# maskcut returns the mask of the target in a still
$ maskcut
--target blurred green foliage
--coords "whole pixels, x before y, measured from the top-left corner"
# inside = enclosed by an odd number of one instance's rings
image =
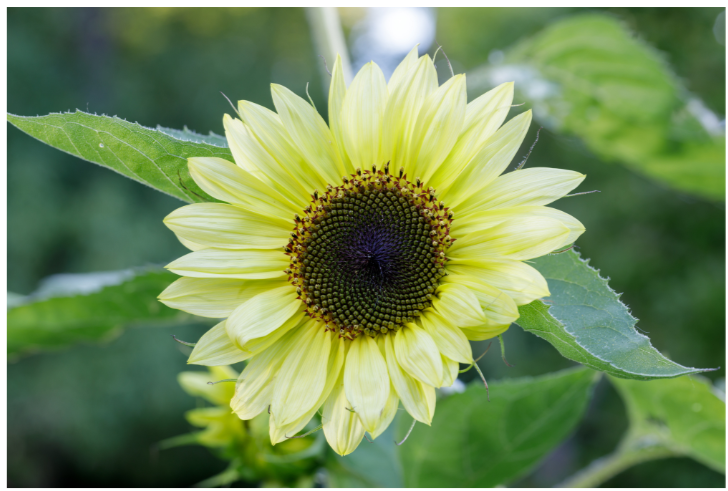
[[[538,72],[533,79],[521,85],[523,90],[533,93],[536,117],[560,132],[577,135],[583,139],[589,148],[606,160],[617,160],[681,190],[718,200],[725,199],[725,137],[723,128],[714,128],[719,121],[709,123],[705,129],[698,118],[707,116],[707,111],[699,109],[701,103],[683,91],[668,65],[653,48],[632,36],[619,21],[608,16],[592,14],[573,16],[555,23],[536,35],[517,44],[505,55],[506,63],[521,64],[522,69],[531,68]]]
[[[438,402],[436,417],[439,424],[433,423],[432,428],[416,427],[407,447],[402,447],[401,458],[405,483],[410,487],[468,488],[493,487],[508,483],[527,472],[577,426],[589,401],[594,383],[599,379],[599,373],[585,368],[577,368],[539,377],[502,381],[491,385],[492,401],[488,397],[488,392],[478,381],[472,382],[463,394],[455,394]]]
[[[14,301],[22,304],[8,311],[7,348],[8,356],[12,359],[22,354],[65,347],[84,341],[109,340],[120,334],[122,329],[134,325],[146,325],[163,324],[176,325],[188,323],[194,320],[193,316],[166,306],[157,300],[158,293],[176,279],[176,275],[161,269],[147,269],[110,272],[51,276],[36,293]]]
[[[702,463],[721,472],[725,472],[726,451],[725,430],[725,401],[712,388],[710,382],[700,377],[691,376],[645,384],[617,379],[610,379],[625,400],[630,422],[630,429],[624,441],[632,448],[647,444],[663,446],[676,453],[690,456]]]
[[[10,9],[8,15],[8,112],[30,116],[74,109],[121,116],[144,125],[222,132],[222,113],[233,111],[219,93],[272,107],[268,83],[281,83],[303,96],[306,82],[320,86],[319,73],[303,11],[293,9]],[[157,441],[191,430],[181,415],[194,404],[176,383],[176,374],[185,368],[185,348],[172,343],[170,333],[193,341],[205,331],[202,325],[129,331],[108,345],[84,346],[27,358],[8,366],[8,477],[10,486],[187,486],[223,471],[227,464],[195,446],[149,455]],[[561,167],[587,173],[586,187],[601,190],[601,194],[569,198],[556,206],[579,218],[588,229],[578,244],[583,255],[613,280],[609,283],[642,321],[656,349],[688,366],[724,366],[725,324],[725,207],[678,193],[620,166],[606,165],[578,139],[545,130],[527,165]],[[8,129],[8,289],[26,295],[50,274],[117,270],[141,265],[165,263],[186,251],[160,221],[181,202],[111,172],[45,146],[18,131]],[[723,119],[725,96],[725,47],[717,41],[712,28],[721,9],[620,9],[608,10],[650,44],[661,50],[681,83]],[[492,49],[504,50],[555,22],[585,9],[438,9],[438,39],[459,72],[485,64]],[[611,385],[600,383],[579,430],[518,485],[551,486],[614,448],[628,423],[623,406]],[[489,379],[543,374],[573,365],[544,341],[515,328],[505,333],[510,369],[492,352],[480,363]],[[642,464],[607,482],[611,486],[724,486],[724,476],[685,458]],[[316,105],[325,115],[326,102],[318,90],[310,91]],[[524,155],[536,135],[534,127],[518,155]],[[724,377],[723,370],[709,374],[710,379]],[[475,343],[474,350],[485,350],[485,343]]]
[[[208,372],[181,372],[178,377],[179,384],[189,395],[200,398],[212,404],[186,411],[185,417],[190,424],[203,430],[168,439],[160,443],[160,449],[168,449],[182,445],[197,444],[210,448],[223,459],[231,462],[226,470],[199,483],[200,487],[224,486],[239,481],[251,484],[261,483],[265,487],[313,487],[314,473],[321,463],[326,447],[323,433],[285,441],[274,446],[270,444],[269,429],[269,414],[264,411],[253,419],[242,421],[230,409],[230,403],[235,391],[235,381],[239,374],[228,366],[209,367]],[[210,385],[210,381],[228,381]],[[309,426],[317,424],[313,421]]]

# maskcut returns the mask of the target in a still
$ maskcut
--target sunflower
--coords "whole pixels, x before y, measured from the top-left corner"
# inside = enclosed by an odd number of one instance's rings
[[[159,296],[166,305],[197,315],[225,319],[200,338],[188,363],[212,366],[248,361],[236,384],[231,408],[242,420],[270,412],[270,435],[273,445],[298,433],[321,408],[323,432],[332,448],[342,456],[353,452],[367,432],[374,439],[388,427],[400,404],[415,420],[430,425],[435,411],[435,388],[452,385],[462,364],[474,364],[469,340],[485,340],[502,334],[519,316],[517,307],[549,294],[547,283],[538,271],[524,262],[571,244],[585,230],[580,221],[546,205],[570,192],[586,177],[576,172],[549,168],[521,169],[502,175],[521,145],[532,118],[529,110],[503,124],[513,100],[513,83],[502,84],[467,104],[465,75],[456,75],[440,86],[432,59],[418,56],[415,47],[387,81],[375,63],[364,65],[347,90],[338,58],[332,76],[329,99],[329,126],[309,103],[281,85],[271,85],[276,113],[247,101],[239,102],[238,119],[225,115],[223,122],[235,164],[219,158],[189,158],[190,175],[205,192],[224,203],[196,203],[173,211],[164,222],[192,252],[166,266],[181,277]]]

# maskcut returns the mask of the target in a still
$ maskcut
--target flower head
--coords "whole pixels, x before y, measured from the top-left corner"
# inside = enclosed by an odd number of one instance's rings
[[[193,252],[166,266],[181,277],[159,296],[165,304],[194,314],[226,319],[200,338],[188,362],[205,365],[223,365],[249,360],[237,383],[231,408],[243,420],[270,409],[270,437],[274,444],[298,433],[321,407],[325,437],[334,450],[343,455],[353,452],[367,431],[374,439],[391,423],[400,402],[415,420],[430,425],[435,409],[435,388],[453,384],[460,364],[474,363],[468,340],[483,340],[502,334],[518,316],[517,306],[549,294],[544,277],[523,261],[544,255],[573,242],[585,229],[576,219],[547,205],[575,188],[585,177],[577,172],[547,168],[518,170],[502,175],[522,143],[531,120],[530,110],[503,124],[513,99],[513,83],[505,83],[467,104],[465,75],[456,75],[439,87],[433,61],[414,50],[401,62],[388,83],[375,63],[365,64],[347,90],[338,59],[333,72],[329,103],[329,126],[309,103],[282,86],[271,86],[277,113],[243,100],[239,105],[239,119],[224,116],[226,135],[236,164],[217,158],[189,159],[190,174],[205,192],[226,203],[193,204],[174,211],[164,221]]]

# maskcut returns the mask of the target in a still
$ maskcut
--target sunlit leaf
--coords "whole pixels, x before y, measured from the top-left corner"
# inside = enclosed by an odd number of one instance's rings
[[[712,113],[696,98],[683,89],[661,54],[636,37],[621,23],[607,15],[590,14],[574,16],[553,24],[536,35],[519,43],[506,54],[503,62],[483,67],[469,76],[469,86],[481,93],[483,88],[515,79],[517,92],[534,110],[535,118],[551,130],[580,136],[589,148],[605,160],[619,161],[634,169],[664,182],[677,189],[713,199],[725,199],[725,131],[718,116]]]
[[[411,487],[490,487],[508,483],[525,474],[572,432],[582,417],[599,374],[581,367],[534,378],[513,379],[490,384],[490,403],[481,382],[473,382],[463,393],[453,395],[439,401],[432,426],[416,425],[409,439],[400,448],[405,483]],[[412,419],[402,418],[402,423],[408,423]]]
[[[152,129],[114,117],[88,114],[78,110],[73,113],[57,113],[44,116],[27,117],[8,114],[8,121],[23,131],[51,146],[86,160],[109,168],[137,181],[187,202],[214,201],[203,192],[190,177],[187,167],[187,158],[204,156],[223,158],[232,161],[232,157],[223,137],[216,135],[202,136],[187,129],[175,130],[164,128]]]
[[[637,322],[604,278],[573,250],[564,253],[551,255],[536,259],[532,263],[547,280],[551,296],[519,307],[520,317],[516,322],[525,330],[544,339],[556,347],[563,356],[592,368],[618,377],[643,380],[674,377],[707,370],[684,367],[666,358],[652,346],[649,339],[634,328]]]
[[[679,455],[689,456],[715,470],[725,473],[726,452],[725,401],[718,397],[712,388],[709,381],[702,377],[691,376],[667,380],[644,382],[610,378],[625,402],[630,423],[630,427],[626,440],[631,446],[642,445],[658,445],[666,447]]]
[[[7,347],[9,356],[68,346],[76,342],[101,340],[114,335],[122,328],[137,324],[162,324],[187,323],[193,321],[195,317],[161,304],[156,298],[177,276],[162,269],[142,269],[100,273],[56,275],[48,278],[38,291],[32,295],[16,301],[17,306],[7,311]]]

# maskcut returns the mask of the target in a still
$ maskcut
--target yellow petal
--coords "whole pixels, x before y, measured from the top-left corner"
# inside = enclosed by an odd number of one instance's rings
[[[464,364],[472,363],[473,360],[471,346],[461,329],[450,322],[434,310],[428,309],[422,313],[420,319],[423,329],[431,336],[437,347],[439,352],[451,359]]]
[[[384,125],[382,145],[382,156],[384,161],[391,161],[390,170],[392,174],[396,174],[406,161],[406,155],[419,112],[425,99],[438,88],[437,75],[431,59],[426,54],[403,75],[401,81],[391,90],[385,111]]]
[[[477,277],[456,275],[452,274],[444,278],[444,283],[441,287],[445,285],[456,285],[461,288],[465,287],[476,297],[484,313],[485,321],[478,325],[466,325],[465,327],[471,330],[486,330],[490,332],[499,330],[500,333],[503,325],[508,325],[513,322],[520,316],[516,305],[512,298],[503,292],[483,281]]]
[[[418,49],[419,45],[415,45],[415,46],[402,61],[393,72],[388,83],[388,90],[391,95],[401,84],[407,80],[407,76],[412,74],[415,72],[410,72],[410,69],[417,65],[419,56],[418,53]]]
[[[272,411],[269,417],[269,435],[271,444],[274,445],[289,439],[305,428],[312,418],[316,411],[314,410],[306,413],[302,416],[287,424],[278,424],[275,415]]]
[[[385,406],[388,398],[390,385],[385,361],[380,352],[376,342],[368,336],[358,336],[351,344],[347,356],[344,374],[346,397],[352,404],[352,408],[367,431],[372,432],[376,429],[381,413]]]
[[[453,385],[458,376],[459,370],[459,364],[455,361],[443,355],[442,354],[443,372],[443,387],[449,387]]]
[[[211,366],[230,365],[250,358],[251,354],[242,351],[236,346],[232,342],[225,329],[225,321],[217,324],[203,335],[196,344],[188,360],[188,364],[193,364]]]
[[[217,199],[285,220],[289,220],[300,208],[269,186],[242,168],[224,159],[208,157],[195,157],[188,159],[188,166],[190,174],[197,184],[207,193]]]
[[[279,372],[271,407],[271,414],[275,416],[278,425],[284,425],[302,417],[311,410],[319,399],[326,382],[326,372],[331,346],[331,334],[324,329],[314,321],[308,321],[298,330],[302,333],[298,339],[296,348],[292,350],[284,362]]]
[[[375,439],[387,429],[396,415],[399,404],[399,399],[393,387],[390,387],[390,393],[387,402],[377,425],[373,432],[370,432],[370,436],[373,441]]]
[[[406,325],[396,333],[394,343],[397,360],[400,365],[408,374],[424,383],[434,387],[440,387],[442,383],[442,364],[437,346],[430,335],[423,329],[412,323]]]
[[[309,103],[281,85],[271,84],[271,88],[274,104],[284,126],[300,153],[311,165],[315,166],[328,183],[335,183],[344,175],[345,170],[336,148],[333,136],[323,119]]]
[[[438,190],[445,189],[450,185],[452,181],[483,147],[500,126],[509,112],[513,97],[513,83],[509,82],[500,85],[482,95],[467,105],[464,124],[459,137],[450,153],[428,182]]]
[[[309,200],[309,192],[265,150],[247,125],[238,119],[234,119],[226,114],[223,119],[228,144],[237,165],[251,174],[276,191],[290,201],[299,209],[305,207]]]
[[[222,366],[209,371],[182,372],[178,374],[178,381],[183,390],[190,395],[196,397],[202,397],[214,404],[219,405],[226,406],[233,396],[235,385],[227,382],[213,385],[209,385],[209,381],[215,381],[227,379],[234,379],[238,377],[238,373],[230,367]]]
[[[417,117],[417,122],[413,132],[405,167],[406,173],[412,178],[419,177],[427,183],[431,176],[451,151],[461,132],[466,112],[467,100],[465,75],[461,74],[451,78],[427,97]]]
[[[513,260],[503,259],[499,260],[471,260],[467,264],[451,263],[447,265],[448,272],[456,274],[476,277],[502,291],[514,300],[516,305],[525,305],[536,299],[550,296],[547,282],[537,270],[528,264]]]
[[[462,237],[476,231],[487,229],[512,219],[518,219],[532,217],[546,217],[560,221],[570,230],[570,234],[565,240],[565,244],[573,243],[585,230],[584,226],[575,218],[568,214],[553,208],[542,206],[518,206],[514,207],[490,209],[471,213],[454,221],[450,232],[452,236]]]
[[[490,184],[461,204],[458,209],[460,210],[459,216],[463,216],[467,213],[490,209],[530,205],[546,205],[564,196],[580,184],[586,176],[577,172],[562,169],[544,168],[528,168],[511,172],[497,178]]]
[[[287,279],[267,280],[250,280],[182,277],[170,284],[158,297],[161,302],[170,307],[203,317],[222,318],[229,316],[239,305],[261,292],[288,285]]]
[[[457,240],[448,251],[448,256],[453,263],[466,263],[470,260],[506,258],[518,260],[524,260],[539,257],[549,253],[564,245],[565,241],[571,234],[570,229],[560,221],[550,218],[529,217],[510,220],[488,229],[475,232]]]
[[[291,222],[270,216],[265,216],[231,205],[219,203],[197,203],[178,208],[168,215],[164,220],[165,225],[181,238],[209,247],[228,249],[281,249],[287,242],[291,229]]]
[[[271,110],[248,101],[239,101],[239,110],[243,119],[263,147],[279,164],[284,170],[290,174],[308,190],[319,189],[324,189],[327,183],[318,172],[316,166],[309,163],[299,152],[290,138],[278,115]]]
[[[341,116],[343,127],[343,135],[347,153],[350,158],[354,168],[369,169],[374,165],[381,169],[386,162],[382,162],[380,153],[381,147],[383,118],[388,96],[387,85],[381,70],[373,61],[363,66],[354,79],[346,95]]]
[[[462,329],[467,338],[471,341],[482,341],[491,339],[507,331],[511,324],[509,323],[498,326],[485,325],[478,328],[464,328]]]
[[[283,425],[278,425],[273,413],[271,414],[270,425],[270,434],[271,442],[273,445],[291,437],[302,430],[315,414],[324,404],[329,397],[337,381],[339,381],[341,370],[345,360],[346,352],[345,345],[346,341],[334,334],[330,333],[331,341],[331,348],[329,354],[328,363],[326,369],[326,382],[323,390],[318,400],[306,414],[293,422]]]
[[[329,94],[329,124],[331,132],[335,140],[339,154],[345,169],[345,173],[349,174],[354,172],[354,168],[346,151],[344,142],[342,118],[342,110],[347,91],[341,64],[341,56],[337,54],[337,58],[333,68]]]
[[[189,277],[204,278],[270,279],[287,277],[283,271],[289,266],[288,258],[282,251],[268,250],[230,250],[209,248],[182,256],[165,267],[176,274]]]
[[[486,321],[485,317],[477,297],[466,287],[453,282],[445,282],[440,284],[437,290],[437,296],[432,301],[434,309],[450,322],[460,327],[475,326],[480,325]]]
[[[286,333],[300,325],[302,318],[302,312],[297,315],[294,315],[293,317],[271,332],[263,336],[248,340],[244,346],[242,351],[248,353],[252,356],[266,349],[283,337]]]
[[[236,385],[235,395],[231,401],[231,409],[237,414],[239,418],[245,420],[253,418],[269,407],[272,399],[276,376],[281,365],[294,345],[296,330],[291,330],[281,340],[262,352],[252,357],[241,374]]]
[[[427,385],[412,377],[402,369],[397,360],[394,343],[394,335],[384,336],[385,340],[386,358],[388,370],[391,380],[392,385],[407,412],[415,419],[430,426],[435,409],[436,396],[434,387]]]
[[[458,210],[458,216],[462,215],[468,207],[464,205],[462,209],[458,206],[472,196],[474,200],[482,200],[482,195],[487,193],[487,187],[503,173],[513,159],[527,133],[532,117],[530,110],[513,118],[488,139],[477,154],[470,161],[453,181],[452,185],[441,193],[442,199],[445,199],[450,207]]]
[[[192,251],[196,251],[201,250],[208,248],[208,246],[206,246],[189,241],[180,236],[176,234],[175,234],[180,243],[187,248]]]
[[[233,341],[241,350],[247,350],[246,343],[251,340],[265,336],[287,323],[298,324],[303,316],[302,302],[298,300],[296,292],[291,285],[262,292],[241,305],[231,314],[226,323],[226,330]]]
[[[354,451],[364,437],[365,430],[356,413],[350,411],[352,405],[347,398],[344,386],[344,372],[341,373],[324,406],[322,420],[324,433],[328,443],[335,452],[342,456],[347,455]]]

